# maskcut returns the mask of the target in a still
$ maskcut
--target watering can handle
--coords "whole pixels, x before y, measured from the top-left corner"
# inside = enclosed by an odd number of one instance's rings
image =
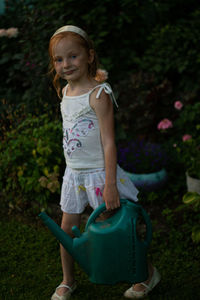
[[[146,238],[144,242],[145,242],[146,246],[150,246],[149,245],[152,239],[152,226],[149,215],[147,213],[143,208],[144,207],[140,206],[141,212],[142,215],[146,224]],[[137,237],[136,230],[136,223],[135,225],[135,233]],[[137,223],[137,220],[136,221]]]
[[[141,212],[142,215],[146,224],[147,231],[146,234],[146,240],[144,241],[147,246],[149,245],[152,239],[152,227],[149,215],[147,213],[143,208],[142,206],[138,204],[133,204],[140,208]],[[96,209],[93,212],[88,219],[86,226],[86,232],[90,224],[94,223],[96,219],[100,214],[106,210],[106,206],[105,203],[103,203]],[[120,199],[120,203],[122,207],[123,204],[125,204],[129,201],[125,199]],[[136,223],[135,225],[135,231],[134,233],[137,237],[136,230]],[[134,221],[137,222],[137,219]]]
[[[102,203],[98,208],[94,210],[88,219],[86,226],[86,230],[87,230],[90,224],[94,223],[96,219],[100,214],[106,210],[106,206],[105,203]],[[127,200],[125,199],[120,199],[120,203],[121,205],[127,202]]]

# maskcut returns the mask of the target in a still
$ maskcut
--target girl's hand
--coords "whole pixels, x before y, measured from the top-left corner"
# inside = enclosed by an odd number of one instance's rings
[[[117,208],[120,207],[120,200],[119,195],[116,184],[108,184],[106,185],[105,185],[103,193],[103,199],[105,202],[107,211],[108,210],[112,210]]]

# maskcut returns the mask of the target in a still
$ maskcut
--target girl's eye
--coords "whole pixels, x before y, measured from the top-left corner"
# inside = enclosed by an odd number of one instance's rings
[[[55,62],[62,62],[62,58],[55,58]]]
[[[70,56],[73,58],[71,59],[74,59],[78,56],[75,55]]]

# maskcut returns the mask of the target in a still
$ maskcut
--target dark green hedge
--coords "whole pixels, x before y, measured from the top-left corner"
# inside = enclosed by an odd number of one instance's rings
[[[19,31],[18,37],[14,38],[1,37],[0,51],[1,55],[0,63],[2,71],[0,76],[1,86],[0,98],[6,98],[7,103],[25,103],[29,111],[43,111],[57,107],[56,95],[47,76],[48,66],[48,41],[54,31],[59,27],[65,24],[75,24],[85,29],[93,39],[97,48],[102,66],[108,70],[110,75],[109,82],[115,83],[140,70],[155,74],[157,82],[166,77],[182,88],[185,92],[198,90],[198,79],[200,66],[198,34],[200,27],[199,17],[200,13],[200,5],[198,1],[178,0],[173,1],[151,0],[107,0],[101,1],[83,0],[78,2],[74,0],[59,1],[29,0],[8,0],[5,15],[0,18],[0,28],[18,27]]]
[[[62,148],[62,131],[61,122],[58,120],[51,121],[51,118],[46,114],[45,114],[38,117],[29,114],[24,121],[15,129],[13,129],[6,133],[5,138],[0,144],[0,189],[3,200],[11,210],[12,209],[16,208],[21,211],[25,208],[32,208],[34,205],[37,209],[42,207],[46,208],[47,202],[54,201],[59,199],[61,177],[64,173],[65,165]]]

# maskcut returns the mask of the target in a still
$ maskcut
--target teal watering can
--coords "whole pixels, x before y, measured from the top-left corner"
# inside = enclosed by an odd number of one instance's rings
[[[63,246],[71,255],[88,275],[91,282],[99,284],[113,284],[123,281],[133,283],[141,282],[148,279],[147,250],[152,238],[152,229],[149,217],[145,210],[139,205],[125,199],[120,199],[121,206],[113,216],[103,221],[97,222],[96,220],[100,214],[106,210],[105,204],[100,205],[90,216],[82,234],[76,226],[72,226],[72,231],[75,237],[73,239],[68,235],[43,211],[39,216]],[[144,240],[139,238],[136,228],[137,222],[141,216],[146,225],[146,235]]]

